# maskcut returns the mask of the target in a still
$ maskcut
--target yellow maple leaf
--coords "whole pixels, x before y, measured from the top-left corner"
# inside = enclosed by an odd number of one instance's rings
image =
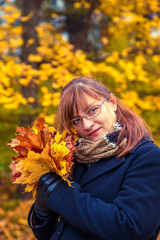
[[[59,143],[62,137],[62,136],[58,131],[57,134],[55,136],[54,141],[57,143]]]
[[[61,160],[67,155],[68,155],[70,151],[66,146],[65,148],[66,143],[64,142],[62,142],[58,144],[56,143],[54,143],[51,148],[51,154],[53,154],[53,158],[54,157],[58,160],[60,161]]]

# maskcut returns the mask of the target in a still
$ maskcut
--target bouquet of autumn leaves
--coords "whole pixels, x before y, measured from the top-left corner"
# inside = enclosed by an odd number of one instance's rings
[[[38,182],[41,176],[47,173],[52,171],[61,176],[62,179],[68,182],[69,186],[72,185],[68,179],[73,163],[73,155],[75,148],[76,136],[72,135],[65,131],[61,134],[52,127],[48,127],[44,122],[43,118],[39,118],[36,125],[32,128],[17,127],[16,130],[17,134],[15,139],[12,139],[12,142],[7,144],[10,147],[19,155],[16,157],[12,157],[13,160],[10,166],[9,166],[12,171],[13,176],[12,179],[14,183],[21,184],[26,184],[25,192],[32,192],[34,197],[36,195],[36,191]]]

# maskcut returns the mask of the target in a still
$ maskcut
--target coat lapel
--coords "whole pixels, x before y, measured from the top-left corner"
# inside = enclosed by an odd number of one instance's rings
[[[73,170],[71,171],[73,171],[72,178],[73,178],[75,182],[79,183],[82,177],[88,169],[87,165],[85,164],[80,164],[76,162],[75,162],[73,166]]]
[[[113,158],[102,159],[99,161],[95,163],[82,175],[81,176],[81,180],[80,178],[79,184],[82,186],[86,185],[88,183],[102,174],[103,174],[119,166],[125,162],[126,160],[126,159],[122,157],[122,158],[113,157]]]

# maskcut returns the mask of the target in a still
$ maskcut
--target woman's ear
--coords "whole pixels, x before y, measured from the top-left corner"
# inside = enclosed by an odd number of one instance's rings
[[[116,113],[117,110],[117,99],[114,95],[114,94],[111,93],[110,96],[109,101],[113,104],[113,108]]]

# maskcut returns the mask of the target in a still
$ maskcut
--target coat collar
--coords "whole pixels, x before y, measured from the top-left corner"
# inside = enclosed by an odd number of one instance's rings
[[[141,141],[138,142],[134,148],[130,150],[129,154],[133,154],[139,147],[148,142],[153,142],[151,138],[148,136],[144,137]]]

